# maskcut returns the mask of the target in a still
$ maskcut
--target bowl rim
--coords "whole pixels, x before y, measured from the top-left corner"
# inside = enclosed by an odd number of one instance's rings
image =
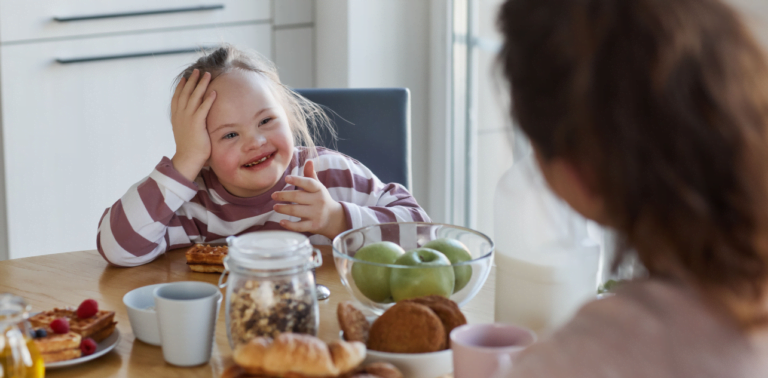
[[[131,290],[124,294],[122,299],[124,306],[128,309],[138,313],[147,314],[154,314],[157,312],[153,305],[152,309],[144,308],[140,308],[135,306],[131,304],[127,301],[127,297],[130,295],[136,296],[138,291],[141,289],[149,290],[148,287],[154,287],[150,292],[150,296],[154,299],[154,288],[163,285],[167,284],[172,282],[165,282],[163,283],[151,284],[135,288]],[[220,307],[220,303],[223,299],[224,295],[219,290],[218,294],[219,298],[217,301]]]
[[[159,283],[157,284],[152,284],[139,287],[135,288],[124,294],[123,299],[123,304],[131,310],[141,313],[152,314],[156,313],[155,309],[140,308],[128,303],[127,299],[129,295],[136,296],[140,289],[144,289],[150,291],[150,298],[154,290],[157,286],[166,284],[168,283]],[[147,289],[150,287],[154,288],[151,290]]]
[[[333,256],[345,259],[354,262],[358,262],[370,265],[390,268],[407,269],[421,269],[444,268],[448,266],[453,267],[458,267],[468,265],[472,265],[476,262],[491,258],[495,249],[495,243],[491,238],[482,232],[461,226],[454,225],[443,223],[419,222],[386,222],[348,230],[341,233],[332,240],[332,244]],[[465,231],[479,236],[486,239],[489,243],[490,247],[488,251],[482,255],[474,259],[449,265],[424,265],[412,266],[389,264],[380,263],[367,261],[358,259],[341,252],[337,248],[337,242],[349,234],[371,228],[383,226],[384,225],[419,225],[444,226]]]
[[[371,354],[369,355],[385,358],[397,359],[402,360],[406,359],[411,360],[411,359],[415,360],[429,358],[438,358],[442,357],[445,358],[447,354],[452,354],[452,349],[448,348],[442,350],[433,352],[417,353],[404,353],[384,352],[367,349],[365,354]]]

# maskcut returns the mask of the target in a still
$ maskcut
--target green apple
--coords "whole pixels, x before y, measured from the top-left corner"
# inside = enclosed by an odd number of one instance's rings
[[[419,248],[405,253],[395,261],[395,265],[414,266],[425,267],[423,268],[393,268],[391,272],[390,286],[393,299],[396,301],[430,295],[440,295],[448,298],[453,292],[455,281],[454,271],[450,266],[451,262],[445,255],[436,250],[425,248]]]
[[[391,302],[390,281],[390,274],[391,268],[378,266],[362,263],[354,263],[351,270],[353,279],[358,289],[368,298],[375,302],[382,303]],[[394,264],[399,257],[405,254],[405,251],[397,244],[390,242],[377,242],[364,246],[355,253],[354,258],[369,262],[384,264]]]
[[[422,248],[430,248],[438,251],[442,253],[450,260],[451,264],[472,260],[472,257],[468,248],[461,242],[455,239],[445,238],[439,238],[431,241],[423,245]],[[465,287],[470,280],[472,275],[472,267],[469,265],[454,267],[455,279],[454,293]]]

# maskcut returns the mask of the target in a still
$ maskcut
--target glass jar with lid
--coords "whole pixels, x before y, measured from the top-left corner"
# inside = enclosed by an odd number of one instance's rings
[[[305,235],[287,231],[260,231],[227,238],[228,254],[224,260],[225,270],[220,279],[219,287],[226,288],[226,321],[228,338],[232,349],[256,337],[268,337],[273,338],[279,334],[286,332],[316,335],[319,324],[319,314],[313,269],[322,265],[322,257],[318,250],[314,249]],[[221,283],[226,277],[227,283]]]
[[[29,307],[21,297],[3,292],[0,296],[0,377],[29,378],[39,378],[44,377],[45,373],[44,361],[33,341],[31,335],[32,329],[27,320]]]

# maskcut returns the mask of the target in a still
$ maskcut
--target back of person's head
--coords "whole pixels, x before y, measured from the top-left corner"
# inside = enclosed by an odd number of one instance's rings
[[[238,48],[229,44],[223,44],[219,47],[209,52],[203,51],[204,55],[195,62],[183,70],[175,79],[174,86],[183,78],[188,79],[196,68],[202,73],[210,72],[212,82],[219,76],[236,69],[244,70],[258,73],[264,76],[267,80],[273,93],[285,109],[290,127],[297,145],[307,146],[313,154],[315,143],[324,131],[334,142],[336,133],[325,111],[318,105],[296,93],[280,81],[277,70],[273,63],[256,52]]]
[[[634,249],[651,274],[660,273],[671,264],[719,302],[745,327],[764,321],[765,313],[761,303],[768,280],[768,165],[768,70],[763,52],[732,9],[717,0],[509,0],[502,6],[498,22],[505,40],[499,57],[501,68],[511,85],[512,115],[544,159],[565,158],[582,174],[588,187],[603,199],[607,224],[619,231],[621,256]]]

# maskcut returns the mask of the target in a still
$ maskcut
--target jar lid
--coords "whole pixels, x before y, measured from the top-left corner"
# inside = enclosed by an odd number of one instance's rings
[[[294,268],[310,264],[312,260],[312,247],[307,237],[298,233],[287,231],[260,231],[236,236],[227,237],[228,248],[228,256],[231,264],[251,269],[266,270],[274,270]]]

